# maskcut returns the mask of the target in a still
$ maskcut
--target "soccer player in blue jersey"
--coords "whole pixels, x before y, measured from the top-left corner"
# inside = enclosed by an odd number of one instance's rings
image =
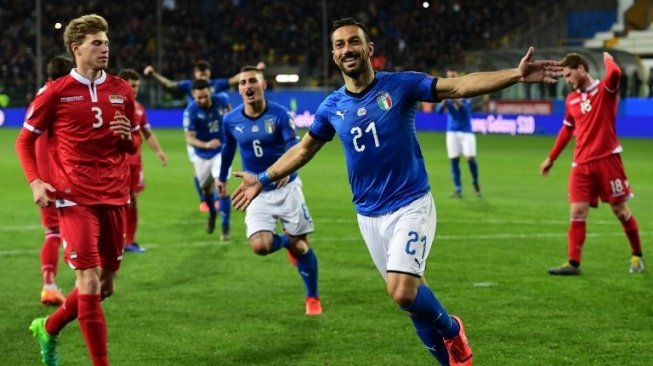
[[[158,73],[152,65],[145,66],[143,73],[146,77],[150,76],[167,89],[184,93],[186,95],[188,104],[194,101],[192,90],[193,80],[206,80],[209,84],[210,89],[212,94],[218,93],[226,91],[232,86],[238,84],[239,78],[238,74],[232,76],[227,79],[221,78],[215,79],[211,79],[211,66],[209,62],[205,60],[200,60],[195,63],[193,70],[193,79],[187,79],[174,81]],[[208,213],[209,209],[206,205],[206,199],[201,188],[197,177],[194,177],[194,184],[200,199],[200,211]],[[193,162],[194,148],[188,144],[188,150],[189,160]],[[256,67],[262,70],[266,67],[264,62],[259,62]]]
[[[302,183],[297,173],[293,172],[283,179],[267,185],[246,211],[247,236],[252,250],[259,255],[268,255],[283,248],[287,249],[290,256],[304,282],[306,290],[305,309],[307,315],[318,315],[323,313],[318,294],[318,262],[313,250],[309,245],[308,234],[314,231],[313,223],[302,192]],[[256,174],[263,172],[290,148],[298,143],[299,139],[292,119],[285,107],[265,99],[264,91],[266,84],[262,71],[251,65],[241,68],[238,90],[245,102],[226,115],[223,121],[224,140],[220,176],[216,184],[221,195],[227,196],[226,181],[237,147],[239,147],[244,171]],[[285,233],[276,233],[277,220],[282,222]]]
[[[480,186],[478,180],[478,165],[475,158],[476,154],[476,138],[472,131],[471,121],[472,107],[472,103],[470,98],[460,98],[456,99],[446,99],[437,105],[436,112],[441,113],[447,112],[447,122],[446,143],[448,156],[451,164],[451,171],[455,189],[451,197],[458,198],[462,198],[462,191],[461,174],[459,164],[460,156],[463,155],[468,163],[472,178],[472,183],[477,196],[481,196]],[[446,74],[448,78],[454,78],[458,77],[458,71],[450,67]]]
[[[221,161],[221,147],[224,140],[222,123],[224,115],[231,110],[228,97],[225,93],[211,94],[209,82],[200,79],[193,82],[193,92],[194,101],[187,106],[184,112],[183,121],[186,140],[187,144],[193,147],[194,153],[192,160],[197,178],[204,195],[204,199],[209,209],[209,215],[206,227],[207,233],[214,233],[217,214],[214,203],[215,202],[214,181],[219,176]],[[222,240],[228,240],[230,227],[229,223],[231,202],[229,196],[220,197],[220,209],[222,229]]]
[[[516,68],[492,72],[472,73],[460,78],[434,78],[424,73],[410,72],[374,72],[371,63],[374,47],[366,27],[352,18],[335,21],[331,36],[333,60],[341,70],[346,85],[332,93],[320,106],[308,134],[265,171],[256,175],[245,172],[233,173],[244,180],[232,196],[235,209],[245,209],[266,186],[287,176],[309,162],[323,145],[337,134],[343,143],[351,188],[361,233],[376,266],[386,281],[388,294],[411,317],[418,335],[431,354],[444,366],[472,365],[472,354],[460,318],[448,314],[423,277],[426,261],[435,235],[436,215],[423,158],[416,135],[414,119],[417,101],[435,102],[441,99],[463,98],[492,92],[519,82],[556,82],[562,70],[557,61],[535,61],[531,59],[534,51],[531,46]]]

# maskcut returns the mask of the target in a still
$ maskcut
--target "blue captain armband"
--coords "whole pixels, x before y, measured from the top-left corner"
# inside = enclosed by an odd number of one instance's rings
[[[265,171],[264,171],[260,173],[256,176],[258,180],[263,186],[264,187],[268,186],[272,181],[270,178],[268,173],[266,169]]]

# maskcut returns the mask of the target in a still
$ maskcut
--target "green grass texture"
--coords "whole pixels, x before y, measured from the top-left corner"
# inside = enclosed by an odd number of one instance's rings
[[[245,240],[244,213],[233,210],[231,241],[221,243],[218,231],[211,236],[204,231],[205,215],[200,212],[181,130],[155,130],[171,161],[163,168],[147,145],[143,146],[146,187],[138,202],[140,219],[137,241],[148,250],[143,254],[127,253],[118,277],[115,294],[102,303],[108,326],[109,358],[113,365],[230,365],[339,366],[343,365],[414,366],[437,364],[421,344],[407,315],[391,300],[359,234],[340,141],[329,142],[301,172],[305,196],[317,229],[309,238],[319,260],[320,295],[325,313],[314,318],[304,315],[304,289],[299,276],[282,251],[266,257],[254,255]],[[467,164],[461,160],[464,196],[461,200],[448,197],[453,190],[443,133],[419,133],[437,209],[437,235],[427,262],[426,279],[446,309],[464,319],[476,366],[623,365],[653,366],[653,258],[646,273],[629,274],[630,249],[624,231],[606,203],[590,211],[581,277],[551,277],[545,270],[566,260],[568,215],[567,181],[571,160],[571,144],[557,161],[549,177],[539,176],[539,168],[556,136],[478,135],[478,160],[483,197],[474,196]],[[38,344],[27,329],[32,319],[50,314],[54,309],[39,304],[41,281],[39,255],[43,234],[38,213],[13,148],[18,129],[0,129],[0,174],[3,190],[0,200],[0,366],[40,365]],[[653,235],[653,192],[652,139],[622,139],[624,164],[636,197],[629,204],[638,221],[646,260]],[[59,349],[62,365],[90,365],[90,359],[76,321],[61,332]],[[61,262],[56,283],[67,293],[74,287],[74,272]],[[229,182],[230,191],[239,183],[236,177]],[[242,166],[237,158],[234,171]]]

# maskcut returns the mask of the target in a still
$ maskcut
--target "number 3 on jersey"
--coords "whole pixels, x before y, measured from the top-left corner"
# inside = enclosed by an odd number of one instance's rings
[[[95,120],[97,121],[93,123],[92,126],[94,128],[100,128],[103,124],[102,114],[102,110],[98,107],[91,107],[92,111],[95,115]]]
[[[363,130],[359,127],[353,127],[349,132],[354,136],[352,141],[355,149],[358,152],[363,152],[366,148],[365,144],[359,144],[359,140],[363,135]],[[371,122],[365,130],[365,133],[372,133],[374,140],[375,147],[380,147],[379,141],[374,122]]]

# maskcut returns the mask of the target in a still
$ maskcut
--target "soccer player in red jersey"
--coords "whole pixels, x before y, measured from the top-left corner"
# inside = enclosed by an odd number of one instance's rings
[[[125,240],[125,251],[140,253],[146,251],[135,241],[135,237],[138,223],[138,214],[137,199],[139,195],[145,188],[141,155],[140,150],[137,154],[129,155],[129,166],[131,179],[130,190],[130,202],[127,208],[126,235]],[[168,159],[166,155],[159,143],[147,119],[144,106],[135,99],[135,119],[145,140],[155,153],[163,166],[166,167]],[[118,76],[129,83],[135,97],[137,97],[141,82],[139,73],[132,69],[123,69],[118,74]]]
[[[56,284],[55,280],[58,268],[59,254],[58,254],[61,243],[61,238],[57,210],[53,206],[40,208],[41,218],[41,222],[45,230],[45,240],[41,248],[41,267],[43,286],[40,297],[41,304],[47,305],[58,306],[62,304],[65,298]],[[48,138],[46,133],[36,139],[36,153],[39,174],[44,181],[50,181],[48,158]],[[52,58],[47,65],[47,73],[49,81],[55,80],[68,74],[73,66],[72,60],[68,57],[60,55]]]
[[[57,346],[59,332],[70,322],[77,319],[93,365],[109,365],[107,353],[107,329],[100,301],[113,293],[115,277],[123,256],[126,206],[129,200],[129,171],[128,154],[136,153],[141,143],[141,137],[134,116],[134,98],[131,88],[124,80],[106,73],[109,55],[108,24],[101,16],[92,14],[73,19],[64,30],[64,43],[67,50],[74,58],[76,66],[69,75],[47,83],[40,89],[27,113],[24,124],[16,142],[17,153],[33,194],[34,202],[45,208],[54,203],[58,210],[66,261],[76,272],[76,286],[67,297],[63,305],[48,317],[35,319],[30,327],[41,348],[42,359],[46,365],[59,365]],[[41,131],[47,131],[51,144],[49,148],[51,181],[44,181],[38,172],[35,151],[35,142]]]
[[[627,204],[632,195],[620,155],[623,150],[617,137],[615,125],[619,91],[619,84],[622,72],[609,53],[604,52],[603,57],[606,72],[603,80],[595,80],[589,73],[588,63],[583,56],[573,53],[566,55],[561,62],[564,67],[563,73],[566,81],[574,90],[567,96],[565,120],[551,151],[540,167],[541,174],[547,176],[553,163],[574,135],[576,139],[571,172],[569,177],[570,223],[568,231],[568,252],[569,260],[559,267],[548,269],[551,275],[579,275],[582,248],[586,235],[586,221],[590,207],[597,207],[599,198],[609,204],[622,225],[631,247],[632,252],[630,272],[634,273],[641,272],[644,267],[638,225]]]

